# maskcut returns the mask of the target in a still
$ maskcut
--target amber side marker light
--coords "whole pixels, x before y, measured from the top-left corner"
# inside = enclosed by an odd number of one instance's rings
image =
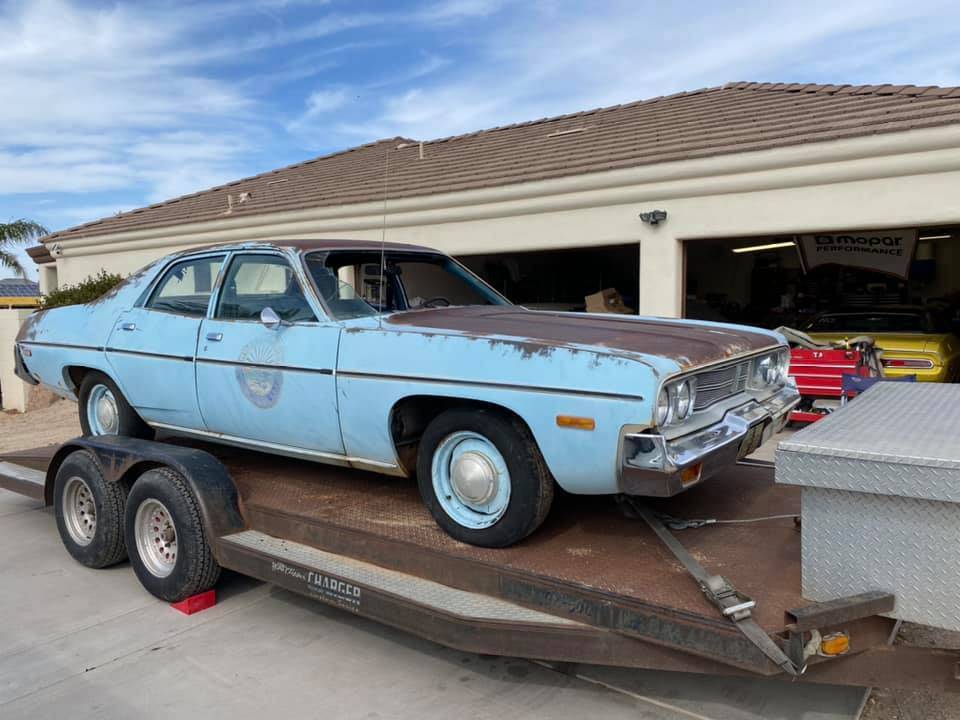
[[[596,426],[595,420],[592,418],[563,415],[557,415],[556,420],[557,426],[562,427],[592,431]]]
[[[682,470],[680,476],[682,486],[686,486],[695,483],[699,481],[702,469],[702,463],[697,463]]]
[[[846,633],[840,632],[836,632],[823,637],[820,650],[821,654],[827,656],[835,656],[845,654],[850,649],[850,642],[849,637]]]

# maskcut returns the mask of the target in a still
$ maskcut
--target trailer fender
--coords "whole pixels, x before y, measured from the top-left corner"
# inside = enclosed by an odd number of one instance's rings
[[[245,525],[240,512],[237,489],[225,466],[211,454],[198,449],[142,439],[116,436],[97,436],[93,437],[78,437],[63,444],[55,454],[47,469],[44,490],[46,505],[52,505],[55,478],[62,462],[74,451],[85,450],[91,453],[108,482],[131,481],[147,470],[161,466],[169,467],[183,476],[197,499],[203,520],[208,542],[215,549],[219,537],[243,530]]]

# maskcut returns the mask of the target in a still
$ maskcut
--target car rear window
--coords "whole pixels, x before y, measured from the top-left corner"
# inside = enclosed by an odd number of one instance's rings
[[[206,314],[212,290],[216,283],[224,259],[223,255],[186,260],[175,264],[168,269],[162,278],[145,306],[151,309],[200,318]]]

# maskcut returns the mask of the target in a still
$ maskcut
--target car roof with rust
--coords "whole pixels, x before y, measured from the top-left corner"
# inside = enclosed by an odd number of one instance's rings
[[[378,250],[427,252],[438,253],[436,249],[410,244],[369,240],[325,239],[278,239],[220,243],[192,248],[179,254],[186,255],[213,250],[252,250],[269,248],[282,249],[293,249],[303,252],[331,250]]]

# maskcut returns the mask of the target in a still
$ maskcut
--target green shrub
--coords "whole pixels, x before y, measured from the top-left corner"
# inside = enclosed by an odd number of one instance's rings
[[[97,299],[119,284],[124,279],[121,275],[114,273],[108,273],[104,270],[100,270],[98,274],[87,278],[75,284],[62,286],[52,291],[43,297],[43,305],[45,309],[62,306],[86,303]]]

